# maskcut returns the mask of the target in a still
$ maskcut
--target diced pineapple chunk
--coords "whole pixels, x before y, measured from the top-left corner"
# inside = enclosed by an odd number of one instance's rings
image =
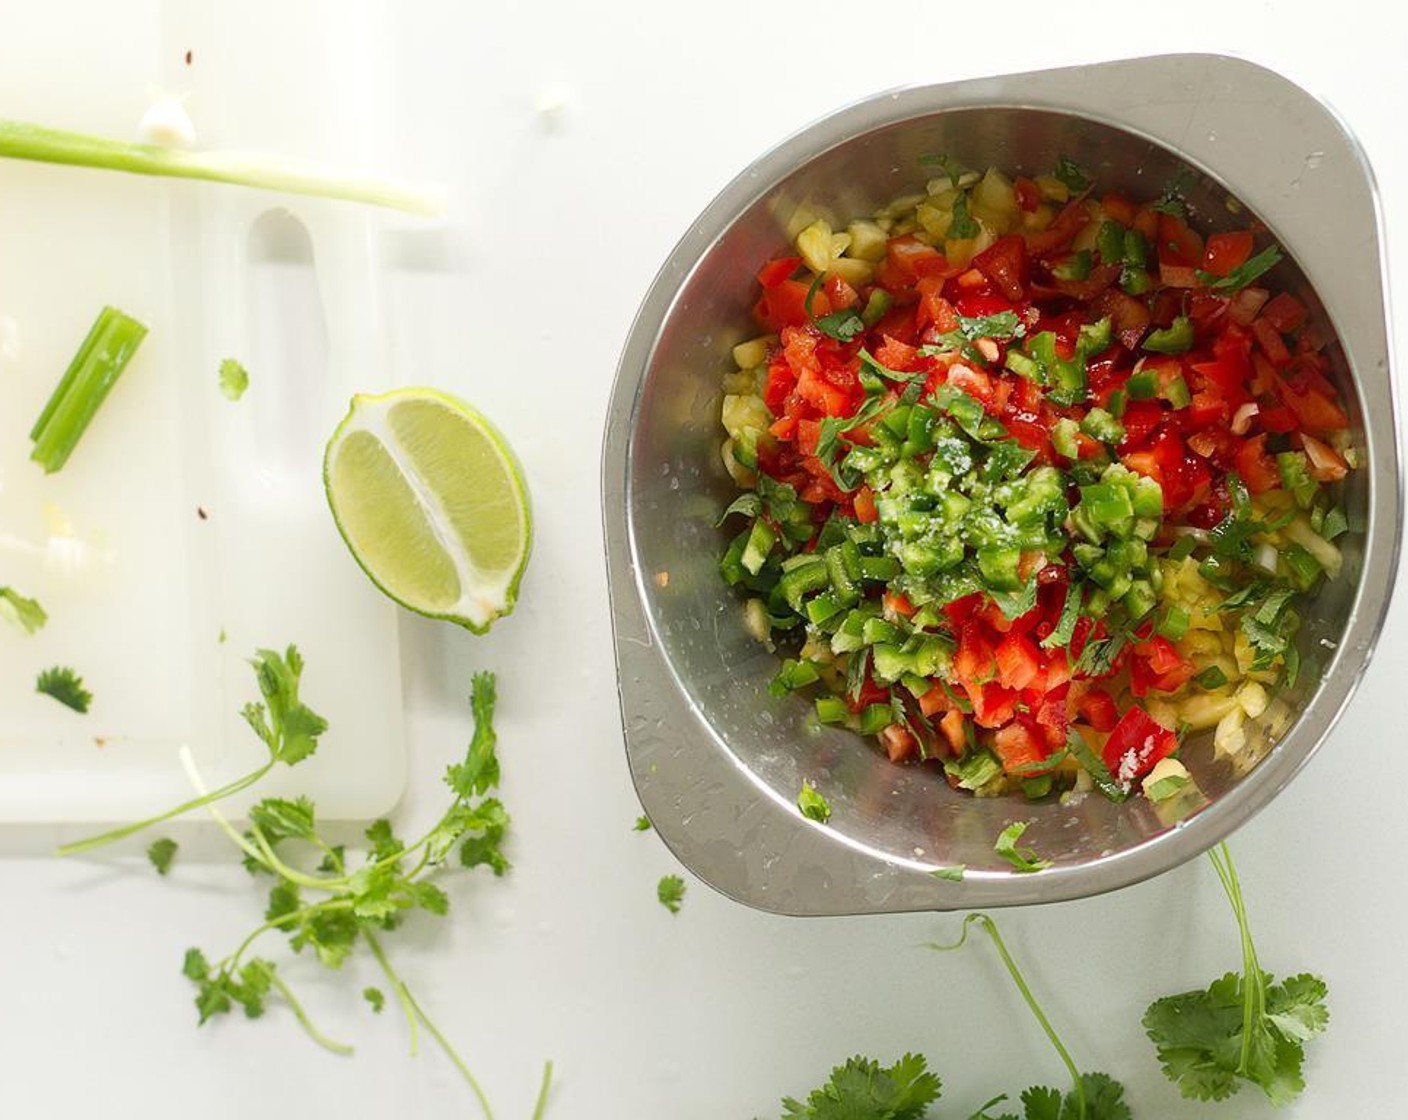
[[[769,348],[778,340],[776,335],[763,335],[738,344],[732,350],[733,358],[740,370],[750,370],[766,362]]]
[[[763,432],[772,422],[771,414],[761,397],[751,394],[725,394],[721,409],[721,418],[723,425],[731,437],[738,439],[742,430],[750,428]]]
[[[1238,703],[1248,718],[1255,719],[1261,716],[1267,709],[1270,697],[1263,685],[1255,681],[1248,681],[1241,686],[1236,695]]]
[[[991,167],[973,189],[973,202],[975,207],[1003,216],[1010,222],[1015,220],[1019,209],[1012,181],[1000,171]]]
[[[1043,198],[1058,203],[1065,203],[1070,197],[1069,189],[1064,182],[1053,176],[1038,176],[1035,181],[1038,189]]]
[[[886,254],[887,236],[883,228],[875,222],[862,220],[853,222],[846,228],[851,240],[848,252],[850,257],[871,262],[878,262],[884,259]]]
[[[841,278],[854,288],[870,283],[874,276],[875,268],[871,262],[853,257],[838,257],[832,261],[829,272]]]
[[[804,262],[814,273],[821,274],[829,269],[834,255],[832,229],[825,220],[818,219],[801,231],[796,238],[796,247]]]
[[[1214,750],[1219,757],[1229,757],[1238,755],[1247,745],[1247,739],[1245,727],[1246,717],[1241,708],[1235,706],[1218,722],[1214,735]]]
[[[918,206],[915,213],[916,220],[922,228],[934,238],[942,238],[951,224],[953,216],[951,210],[932,202],[925,201]]]
[[[1209,693],[1195,693],[1182,700],[1178,708],[1180,721],[1193,731],[1200,731],[1215,726],[1230,712],[1238,708],[1237,699],[1229,690]]]

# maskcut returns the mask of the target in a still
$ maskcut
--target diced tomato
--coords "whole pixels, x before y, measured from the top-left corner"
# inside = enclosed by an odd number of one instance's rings
[[[1309,469],[1312,477],[1323,482],[1334,482],[1342,480],[1348,472],[1348,466],[1346,460],[1327,444],[1303,431],[1300,436],[1300,441],[1309,461]]]
[[[1027,774],[1036,773],[1047,756],[1042,740],[1029,728],[1020,723],[1014,722],[998,728],[993,737],[993,749],[1006,772],[1022,771]]]
[[[881,731],[879,737],[886,750],[890,762],[902,762],[917,753],[917,741],[911,732],[897,724],[892,724]]]
[[[1238,232],[1214,234],[1208,237],[1202,264],[1202,269],[1217,277],[1224,277],[1247,260],[1251,255],[1254,243],[1251,231],[1236,231]]]
[[[1298,393],[1289,382],[1282,382],[1279,387],[1279,394],[1285,406],[1293,413],[1300,428],[1318,433],[1348,429],[1349,425],[1348,417],[1333,398],[1317,389],[1311,389]]]
[[[1019,690],[1027,687],[1041,672],[1040,652],[1037,646],[1025,633],[1013,631],[1007,634],[997,646],[994,652],[998,680],[1002,685]]]
[[[1247,440],[1236,452],[1233,459],[1234,468],[1251,493],[1258,494],[1276,488],[1280,485],[1280,476],[1277,467],[1265,449],[1266,436],[1262,434]]]
[[[1228,317],[1235,323],[1244,327],[1249,326],[1258,315],[1271,295],[1267,289],[1249,285],[1235,293],[1230,299],[1227,306]]]
[[[1022,300],[1027,277],[1027,254],[1025,241],[1020,234],[1009,234],[999,238],[989,247],[972,259],[972,266],[988,278],[1002,295],[1013,301]]]
[[[976,724],[983,727],[998,727],[1013,720],[1018,698],[1017,692],[993,680],[981,685],[964,685],[973,706],[973,717]]]
[[[918,703],[922,714],[927,718],[946,712],[954,706],[953,701],[948,692],[942,685],[935,683],[924,695],[918,698]]]
[[[1092,312],[1097,317],[1110,316],[1113,334],[1125,348],[1132,351],[1136,349],[1149,326],[1151,317],[1148,307],[1144,303],[1116,288],[1109,288],[1092,303]]]
[[[764,387],[763,398],[765,403],[774,416],[782,416],[787,398],[796,386],[796,373],[780,353],[769,365],[767,380]]]
[[[1258,346],[1275,367],[1281,367],[1290,362],[1291,354],[1281,335],[1264,316],[1254,319],[1251,325],[1252,332]]]
[[[1036,211],[1041,201],[1040,189],[1032,179],[1018,175],[1013,184],[1015,195],[1020,209],[1029,213]]]
[[[1297,429],[1298,421],[1296,415],[1291,409],[1283,406],[1263,407],[1259,414],[1259,421],[1262,428],[1271,433],[1288,433]]]
[[[1183,658],[1169,640],[1161,635],[1156,635],[1134,646],[1130,665],[1132,690],[1135,696],[1145,696],[1150,690],[1171,692],[1182,686],[1193,674],[1196,668],[1192,661]]]
[[[825,294],[832,310],[838,310],[854,307],[859,301],[858,293],[848,282],[838,275],[829,274],[824,282],[821,289]]]
[[[905,618],[911,617],[916,613],[917,609],[908,598],[901,592],[886,591],[882,596],[882,608],[885,613]]]
[[[1126,434],[1120,448],[1137,448],[1145,443],[1163,418],[1163,409],[1160,403],[1154,400],[1129,401],[1121,421]]]
[[[853,712],[858,713],[870,705],[885,704],[890,703],[891,695],[889,689],[876,683],[873,679],[867,676],[856,696],[847,698],[848,705]]]
[[[780,331],[783,327],[804,325],[809,321],[806,308],[809,285],[795,280],[785,279],[765,290],[755,307],[755,315],[764,326],[774,331]],[[818,316],[828,314],[831,309],[823,292],[817,291],[812,302],[812,312]]]
[[[1177,748],[1177,739],[1173,732],[1159,725],[1139,706],[1131,706],[1112,730],[1103,750],[1103,760],[1116,781],[1127,786],[1142,777],[1159,761],[1171,754]]]
[[[995,677],[997,669],[991,642],[987,639],[982,624],[976,620],[970,619],[962,624],[958,647],[954,655],[952,664],[955,676],[964,686],[979,685]]]
[[[946,377],[946,383],[959,389],[978,400],[989,411],[995,411],[996,400],[993,381],[988,375],[957,362],[949,368]]]
[[[966,746],[965,715],[959,708],[953,707],[944,714],[940,721],[940,731],[949,746],[955,754],[961,754]]]
[[[1126,196],[1111,191],[1103,196],[1100,204],[1102,209],[1108,218],[1126,227],[1130,227],[1134,224],[1136,212],[1135,205]]]
[[[1046,746],[1053,750],[1058,749],[1065,744],[1068,722],[1064,697],[1045,699],[1036,711],[1035,722],[1044,739]]]
[[[886,259],[910,284],[924,276],[941,275],[949,271],[948,262],[937,249],[920,241],[913,234],[891,239],[887,244]]]
[[[856,518],[861,524],[870,524],[878,520],[878,513],[873,492],[868,486],[862,485],[856,492],[853,498],[853,506]]]
[[[798,256],[791,256],[772,260],[763,266],[757,274],[758,281],[762,287],[766,289],[775,287],[783,281],[792,277],[802,263],[802,258]]]
[[[1307,313],[1305,306],[1294,296],[1286,292],[1282,292],[1271,298],[1262,309],[1261,317],[1282,334],[1291,334],[1304,323]]]
[[[1204,251],[1203,237],[1190,227],[1186,219],[1174,214],[1160,213],[1158,220],[1158,244],[1161,252],[1166,250],[1181,262],[1190,265],[1197,265],[1202,259]]]
[[[1082,201],[1073,201],[1066,206],[1046,230],[1024,233],[1028,253],[1032,256],[1045,256],[1064,249],[1090,222],[1090,213]]]
[[[1090,689],[1083,694],[1077,705],[1077,711],[1081,718],[1097,731],[1108,732],[1114,728],[1118,719],[1118,712],[1113,698],[1109,692],[1103,689]]]
[[[958,329],[959,321],[951,303],[941,295],[944,285],[942,277],[928,276],[917,281],[916,288],[920,294],[920,302],[915,321],[920,328],[931,324],[935,330],[945,333]]]

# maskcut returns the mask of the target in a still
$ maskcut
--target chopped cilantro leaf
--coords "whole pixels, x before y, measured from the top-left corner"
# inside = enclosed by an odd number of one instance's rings
[[[249,374],[243,365],[234,359],[227,358],[221,361],[219,368],[219,384],[222,393],[231,401],[238,401],[243,395],[249,386]]]
[[[374,986],[367,986],[362,993],[363,997],[370,1006],[374,1013],[380,1014],[384,1007],[385,1001],[384,993],[378,988]]]
[[[1028,827],[1029,822],[1018,821],[1008,826],[1002,830],[994,846],[994,852],[1008,860],[1017,871],[1025,873],[1034,873],[1051,866],[1051,861],[1040,858],[1031,848],[1020,848],[1016,845]]]
[[[686,890],[686,886],[682,878],[676,875],[666,875],[660,879],[657,885],[657,898],[660,904],[673,914],[679,914]]]
[[[633,826],[633,831],[640,832],[649,831],[652,827],[650,820],[645,815],[638,816]]]
[[[831,807],[826,798],[809,782],[804,781],[803,785],[797,799],[798,807],[804,817],[823,824],[828,822],[831,814]]]
[[[1072,192],[1078,194],[1088,189],[1091,185],[1091,181],[1086,171],[1077,163],[1068,157],[1063,155],[1058,157],[1054,173],[1055,177],[1066,186]]]
[[[57,666],[42,671],[38,676],[36,682],[36,691],[50,697],[78,713],[87,713],[92,700],[92,695],[84,686],[82,679],[69,667]]]
[[[979,223],[970,216],[968,206],[968,197],[966,192],[958,195],[953,204],[952,219],[946,234],[947,239],[967,239],[977,237],[981,231]]]
[[[21,594],[11,587],[0,585],[0,615],[29,634],[33,634],[43,627],[47,620],[47,615],[40,603]]]
[[[1279,263],[1282,257],[1279,247],[1273,244],[1250,258],[1221,278],[1200,268],[1195,274],[1200,283],[1216,291],[1225,292],[1233,292],[1244,288]]]
[[[153,841],[147,850],[147,856],[150,862],[160,875],[164,876],[168,874],[178,850],[177,842],[169,838],[164,837]]]

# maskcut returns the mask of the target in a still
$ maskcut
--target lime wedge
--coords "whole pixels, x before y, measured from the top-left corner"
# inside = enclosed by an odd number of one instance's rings
[[[481,415],[460,400],[431,389],[415,388],[353,397],[349,411],[328,442],[324,462],[324,486],[336,524],[354,558],[380,590],[408,609],[483,632],[493,620],[512,611],[531,546],[531,514],[527,489],[517,462],[500,433]]]

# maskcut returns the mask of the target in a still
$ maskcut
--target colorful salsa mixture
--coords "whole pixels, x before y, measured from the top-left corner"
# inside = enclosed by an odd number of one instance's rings
[[[1334,487],[1356,463],[1345,408],[1328,377],[1327,339],[1296,296],[1264,285],[1281,254],[1250,229],[1200,236],[1175,185],[1150,204],[1095,190],[1080,167],[1063,159],[1053,174],[1033,179],[952,167],[917,193],[841,230],[818,218],[795,235],[795,253],[762,264],[753,316],[767,333],[734,348],[738,370],[725,378],[723,461],[742,491],[724,515],[735,533],[720,562],[724,579],[746,592],[745,622],[759,640],[789,649],[770,691],[812,693],[817,720],[876,737],[891,760],[940,764],[951,785],[987,796],[1017,790],[1034,799],[1073,788],[1163,799],[1190,782],[1176,755],[1185,733],[1213,728],[1215,751],[1243,767],[1258,759],[1292,715],[1277,693],[1301,672],[1295,637],[1307,593],[1342,567],[1335,539],[1348,527]]]

